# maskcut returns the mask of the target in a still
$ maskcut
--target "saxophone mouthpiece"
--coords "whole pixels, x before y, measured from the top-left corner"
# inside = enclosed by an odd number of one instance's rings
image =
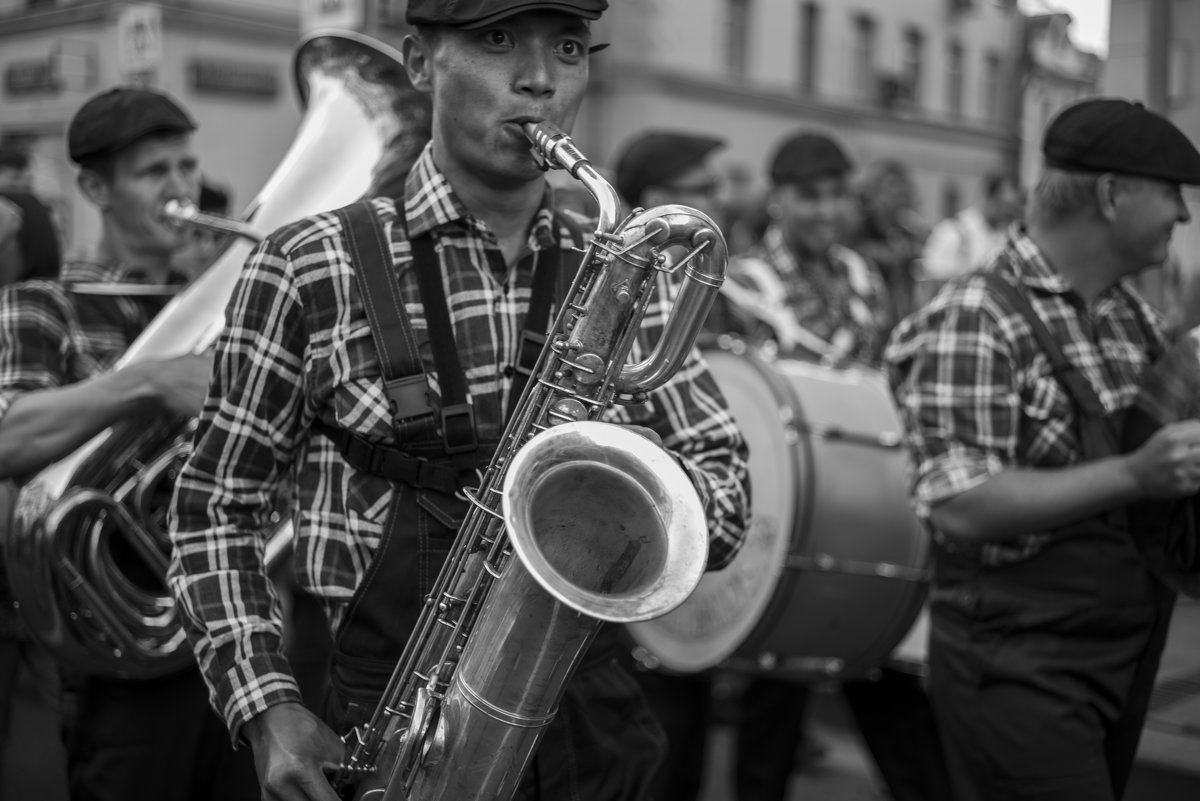
[[[583,165],[590,165],[589,161],[576,146],[567,134],[549,122],[527,123],[522,128],[532,144],[531,151],[543,170],[556,169],[565,169],[578,179],[579,168]]]

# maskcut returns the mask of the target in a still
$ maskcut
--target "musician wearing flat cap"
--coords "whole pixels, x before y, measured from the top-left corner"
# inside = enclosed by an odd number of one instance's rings
[[[1047,801],[1120,800],[1127,785],[1175,595],[1150,572],[1135,539],[1131,503],[1193,496],[1200,487],[1200,421],[1166,424],[1130,453],[1120,448],[1121,416],[1133,401],[1144,373],[1165,346],[1159,315],[1136,293],[1129,279],[1166,261],[1173,228],[1190,220],[1180,185],[1200,185],[1200,153],[1173,123],[1135,102],[1098,97],[1060,111],[1043,134],[1043,171],[1030,199],[1026,225],[1012,228],[1002,250],[975,274],[951,280],[927,307],[898,326],[886,351],[890,379],[909,434],[913,503],[933,535],[934,578],[931,594],[930,687],[958,800],[1035,798]]]
[[[175,557],[168,576],[211,693],[234,738],[253,750],[265,799],[332,801],[360,778],[344,768],[324,773],[348,755],[339,734],[353,744],[385,696],[419,722],[427,697],[425,676],[419,692],[398,702],[386,690],[469,508],[464,492],[478,487],[501,440],[509,414],[520,420],[521,386],[534,387],[539,347],[580,263],[579,251],[595,225],[559,208],[529,141],[527,126],[548,123],[569,133],[584,96],[594,46],[590,25],[608,6],[604,0],[438,2],[411,0],[401,49],[412,86],[432,97],[432,136],[398,195],[368,199],[288,225],[267,237],[251,254],[231,299],[193,454],[179,475],[171,522]],[[422,766],[457,765],[464,798],[488,782],[486,797],[628,801],[644,798],[663,751],[663,736],[635,682],[616,661],[616,630],[605,625],[584,653],[529,764],[456,722],[469,713],[533,729],[540,721],[496,709],[487,696],[453,709],[447,704],[428,730],[408,732]],[[636,440],[679,465],[699,499],[706,521],[693,532],[708,544],[708,568],[724,567],[740,547],[747,510],[745,446],[719,391],[694,348],[675,374],[641,403],[609,409],[602,419],[640,430],[650,441]],[[305,708],[283,648],[277,601],[263,570],[265,533],[280,492],[291,499],[296,583],[323,604],[336,642],[330,672],[331,693],[324,720]],[[670,277],[660,275],[629,358],[643,360],[667,324]],[[520,662],[566,670],[556,653],[543,656],[538,632],[525,632],[533,646]],[[528,690],[526,669],[503,664],[494,680]],[[437,595],[442,611],[439,632],[463,598]],[[359,791],[392,779],[386,759],[383,774],[362,776]]]
[[[722,288],[722,303],[710,318],[710,327],[736,333],[755,341],[773,340],[781,354],[836,364],[851,362],[877,365],[890,323],[890,305],[886,285],[877,267],[843,244],[848,235],[854,201],[848,179],[855,166],[840,144],[831,137],[814,131],[799,131],[780,143],[769,164],[770,189],[767,208],[770,221],[759,242],[743,255],[731,261],[728,279]]]
[[[25,281],[0,291],[0,478],[24,482],[118,422],[162,414],[193,416],[200,406],[211,369],[210,356],[190,354],[167,359],[149,359],[118,366],[118,360],[187,280],[171,266],[188,237],[169,222],[163,211],[166,202],[196,199],[201,181],[192,136],[197,123],[174,99],[156,90],[120,85],[95,94],[82,104],[66,127],[67,155],[76,165],[79,191],[100,215],[101,235],[85,254],[66,261],[59,281]],[[114,801],[135,798],[250,800],[257,797],[252,761],[233,751],[207,701],[207,691],[195,668],[149,679],[77,674],[73,665],[68,675],[74,714],[66,715],[69,791],[73,801]],[[27,708],[23,730],[13,730],[5,745],[28,748],[22,762],[11,757],[22,752],[12,747],[6,769],[26,784],[0,784],[0,797],[56,799],[52,785],[64,780],[63,771],[41,767],[57,751],[45,737],[59,738],[54,728],[30,717]],[[24,656],[22,688],[13,693],[18,703],[57,684],[56,666],[30,643],[18,641]],[[28,758],[28,749],[38,751],[38,760]]]

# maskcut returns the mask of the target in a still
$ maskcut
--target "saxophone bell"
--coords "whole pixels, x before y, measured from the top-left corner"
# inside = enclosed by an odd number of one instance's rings
[[[545,590],[572,609],[599,620],[620,623],[637,622],[662,615],[684,601],[701,578],[707,555],[707,541],[690,535],[706,529],[704,513],[689,478],[667,452],[646,437],[623,427],[597,422],[575,422],[551,427],[532,438],[515,456],[505,481],[503,508],[509,536],[518,558]]]

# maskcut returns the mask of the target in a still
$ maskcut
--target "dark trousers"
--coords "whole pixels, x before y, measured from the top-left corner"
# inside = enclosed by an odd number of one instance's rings
[[[673,675],[649,670],[630,664],[629,668],[642,690],[653,714],[666,733],[666,754],[652,785],[650,797],[655,801],[695,801],[700,797],[707,760],[707,749],[712,700],[713,673],[709,671],[688,675]]]
[[[4,639],[0,641],[0,799],[33,799],[37,801],[67,801],[66,758],[62,727],[63,722],[61,685],[57,666],[50,654],[30,640]]]
[[[854,679],[842,683],[842,693],[852,713],[860,733],[894,801],[954,801],[942,751],[941,739],[930,699],[920,675],[884,667],[876,679]]]
[[[876,768],[895,801],[953,801],[931,702],[918,676],[884,667],[876,679],[851,679],[841,684],[843,695]],[[738,727],[737,764],[738,801],[782,801],[785,797],[796,754],[805,735],[805,721],[810,692],[808,685],[762,677],[751,680],[742,699],[742,720]]]
[[[786,798],[788,784],[795,762],[795,756],[804,736],[810,693],[809,686],[797,682],[757,675],[749,681],[741,696],[737,729],[735,781],[738,801],[782,801]]]
[[[931,690],[957,800],[970,801],[1112,801],[1121,798],[1130,774],[1173,607],[1173,594],[1151,581],[1133,554],[1106,556],[1104,544],[1084,540],[1057,547],[1024,565],[964,572],[942,567],[942,579],[933,594],[930,650]]]
[[[197,669],[189,669],[166,677],[138,682],[89,676],[78,687],[78,714],[71,735],[69,752],[71,801],[258,801],[260,794],[250,749],[245,746],[234,752],[225,724],[209,707],[206,688]]]

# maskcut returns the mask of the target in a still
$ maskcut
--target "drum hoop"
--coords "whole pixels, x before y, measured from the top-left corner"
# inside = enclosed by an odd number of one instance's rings
[[[786,557],[799,532],[797,525],[801,514],[799,494],[793,492],[779,509],[787,516],[780,521],[792,523],[780,535],[783,545],[778,559],[766,567],[774,572],[769,576],[770,590],[756,615],[752,619],[740,618],[737,623],[745,629],[741,638],[727,643],[724,648],[714,648],[712,653],[689,668],[668,664],[668,669],[680,672],[697,672],[712,667],[729,658],[748,643],[763,617],[768,614],[777,603],[777,588],[786,573]],[[734,348],[718,347],[707,352],[737,361],[741,365],[748,365],[761,380],[775,408],[792,414],[791,418],[780,418],[780,428],[785,431],[794,430],[795,398],[788,381],[773,368],[771,361],[752,351],[740,352]],[[656,620],[626,625],[630,635],[644,648],[653,654],[656,635],[660,625]],[[791,441],[784,441],[783,448],[798,474],[800,467],[802,432],[796,431],[797,436]],[[661,653],[654,656],[660,658],[666,655]],[[751,528],[754,522],[748,521]]]

